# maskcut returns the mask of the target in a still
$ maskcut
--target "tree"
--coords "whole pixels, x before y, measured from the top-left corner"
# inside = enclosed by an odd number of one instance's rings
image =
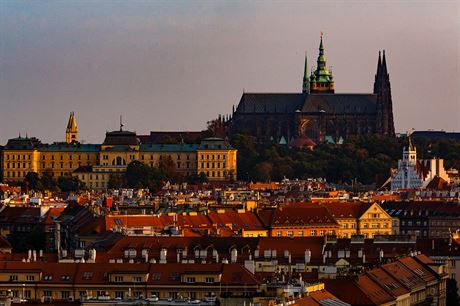
[[[448,280],[447,278],[446,289],[446,305],[453,306],[458,306],[460,305],[458,291],[457,283],[455,279],[449,278]]]
[[[125,174],[127,184],[129,188],[149,188],[149,185],[152,173],[151,168],[143,163],[139,161],[134,161],[128,164],[127,170]]]
[[[108,184],[108,188],[111,189],[117,189],[122,188],[125,184],[124,180],[124,176],[120,174],[110,174],[109,177]]]
[[[53,178],[51,173],[49,172],[44,172],[41,178],[42,186],[43,184],[43,189],[46,190],[56,191],[57,189],[57,184],[55,179]]]
[[[25,177],[25,182],[27,182],[28,186],[29,189],[39,191],[43,190],[43,185],[37,172],[28,172]]]
[[[64,192],[73,192],[78,191],[84,188],[84,183],[80,181],[77,177],[67,176],[60,176],[59,178],[58,176],[57,184],[60,190]]]

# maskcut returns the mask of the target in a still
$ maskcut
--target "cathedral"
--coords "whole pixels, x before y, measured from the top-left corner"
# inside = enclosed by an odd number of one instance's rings
[[[227,129],[231,134],[241,133],[255,136],[260,139],[269,139],[285,144],[297,142],[301,139],[317,142],[329,142],[336,143],[351,136],[371,133],[391,136],[395,136],[390,83],[385,54],[379,53],[377,69],[372,93],[348,94],[335,93],[332,71],[327,68],[322,34],[316,68],[308,75],[307,58],[306,56],[301,93],[243,93],[237,108],[233,110],[232,118],[226,121]]]

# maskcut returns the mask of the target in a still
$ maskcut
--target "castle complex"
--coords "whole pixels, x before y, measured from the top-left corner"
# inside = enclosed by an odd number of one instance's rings
[[[120,129],[115,131],[107,132],[103,144],[85,144],[78,142],[78,130],[75,116],[72,111],[69,118],[65,136],[66,142],[56,142],[52,144],[45,144],[35,137],[18,137],[9,140],[1,152],[1,168],[4,181],[22,181],[28,172],[37,172],[40,176],[47,172],[51,177],[70,176],[75,176],[85,183],[87,187],[95,189],[103,189],[108,187],[108,182],[111,175],[118,175],[125,172],[129,163],[139,161],[153,167],[165,162],[174,166],[175,170],[183,176],[187,176],[204,173],[210,181],[226,181],[236,179],[236,150],[229,145],[227,141],[219,138],[204,138],[199,143],[189,144],[182,143],[174,144],[166,144],[149,142],[150,137],[138,135],[134,132],[123,130],[123,124],[120,123]]]
[[[305,60],[304,74],[301,93],[244,93],[237,107],[228,123],[230,132],[247,134],[266,139],[289,143],[301,138],[308,138],[316,142],[326,141],[331,142],[336,142],[340,139],[345,139],[350,136],[371,133],[391,136],[395,136],[392,107],[391,89],[385,54],[379,54],[377,69],[372,93],[356,94],[345,94],[335,93],[334,79],[331,70],[327,68],[322,34],[321,37],[316,69],[308,75],[307,56]]]

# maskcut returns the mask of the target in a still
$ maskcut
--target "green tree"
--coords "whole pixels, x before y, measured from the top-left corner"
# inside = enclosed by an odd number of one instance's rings
[[[459,306],[460,304],[460,299],[458,293],[458,289],[456,280],[451,278],[447,278],[446,289],[446,305],[453,306]]]
[[[43,185],[39,176],[38,173],[34,172],[28,172],[25,177],[25,182],[27,182],[29,190],[33,190],[39,191],[43,190]]]
[[[57,183],[55,179],[53,178],[51,173],[49,172],[44,172],[42,175],[41,180],[43,187],[44,190],[57,191]]]
[[[77,177],[67,176],[59,176],[57,180],[57,184],[60,190],[64,192],[73,192],[78,191],[84,188],[84,183],[80,181]]]
[[[124,177],[123,175],[119,174],[110,174],[109,177],[108,184],[108,188],[111,189],[117,189],[121,188],[125,186]]]

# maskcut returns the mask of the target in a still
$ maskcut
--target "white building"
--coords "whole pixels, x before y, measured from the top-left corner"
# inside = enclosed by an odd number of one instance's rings
[[[403,150],[403,159],[398,161],[398,169],[391,179],[391,190],[406,189],[417,189],[426,188],[428,185],[435,177],[439,177],[449,183],[450,179],[444,168],[443,159],[435,158],[433,159],[417,160],[416,148],[409,136],[409,144],[408,148],[404,147]]]

